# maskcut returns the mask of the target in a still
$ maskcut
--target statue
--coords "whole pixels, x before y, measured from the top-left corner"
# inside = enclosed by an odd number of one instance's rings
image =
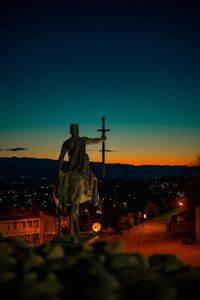
[[[53,188],[53,198],[56,204],[58,223],[58,231],[60,236],[62,235],[60,225],[61,215],[67,212],[68,208],[70,209],[70,232],[71,240],[76,243],[78,239],[75,233],[79,233],[79,204],[86,201],[90,201],[96,208],[96,213],[102,213],[101,201],[98,192],[98,180],[97,178],[90,168],[89,157],[86,152],[86,145],[93,144],[106,141],[106,137],[100,138],[79,137],[79,126],[76,124],[71,124],[70,129],[71,137],[63,143],[57,165],[56,176],[56,182]],[[62,163],[67,152],[68,154],[68,168],[66,172],[62,172]]]

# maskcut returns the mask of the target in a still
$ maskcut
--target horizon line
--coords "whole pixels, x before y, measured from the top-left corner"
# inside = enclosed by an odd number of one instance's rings
[[[122,165],[139,166],[172,166],[187,167],[191,167],[191,165],[187,164],[151,164],[153,163],[145,164],[139,164],[125,163],[115,162],[114,164],[113,162],[111,163],[108,162],[104,164],[114,165],[119,164],[117,165]],[[58,160],[53,158],[35,157],[21,157],[13,156],[9,157],[7,156],[5,157],[0,157],[0,159],[11,159],[15,158],[20,159],[36,159],[51,160],[56,161]],[[100,161],[90,161],[90,163],[103,163]],[[66,162],[67,162],[67,160],[63,161]]]

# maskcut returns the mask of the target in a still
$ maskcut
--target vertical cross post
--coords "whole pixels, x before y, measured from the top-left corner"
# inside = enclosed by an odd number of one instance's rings
[[[105,142],[102,142],[102,151],[101,149],[102,153],[102,177],[106,176],[105,175],[105,153],[106,151],[105,146]],[[102,132],[102,136],[100,137],[104,138],[106,137],[105,133],[108,131],[110,131],[110,129],[106,129],[105,126],[105,116],[103,116],[102,119],[102,129],[98,129],[96,130]]]

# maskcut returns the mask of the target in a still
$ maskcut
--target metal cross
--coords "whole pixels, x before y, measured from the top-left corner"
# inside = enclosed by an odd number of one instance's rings
[[[105,142],[102,142],[102,151],[101,149],[102,155],[102,177],[106,176],[105,175],[105,153],[106,151],[105,146]],[[109,131],[110,131],[110,129],[106,129],[105,126],[105,116],[103,116],[102,119],[102,129],[98,129],[96,130],[102,132],[102,136],[100,137],[104,138],[106,137],[105,133]]]

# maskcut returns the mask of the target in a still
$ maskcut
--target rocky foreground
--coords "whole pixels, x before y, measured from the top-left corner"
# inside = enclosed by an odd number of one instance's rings
[[[64,246],[60,244],[48,243],[35,249],[29,248],[22,238],[16,238],[6,237],[0,236],[0,285],[1,293],[8,299],[12,297],[14,299],[45,299],[54,300],[58,299],[111,300],[143,299],[154,300],[180,300],[191,299],[195,300],[200,299],[200,268],[196,269],[186,265],[174,255],[155,254],[147,257],[139,253],[127,254],[123,252],[123,245],[120,243],[109,244],[105,242],[97,242],[92,245],[87,244],[79,246]]]

